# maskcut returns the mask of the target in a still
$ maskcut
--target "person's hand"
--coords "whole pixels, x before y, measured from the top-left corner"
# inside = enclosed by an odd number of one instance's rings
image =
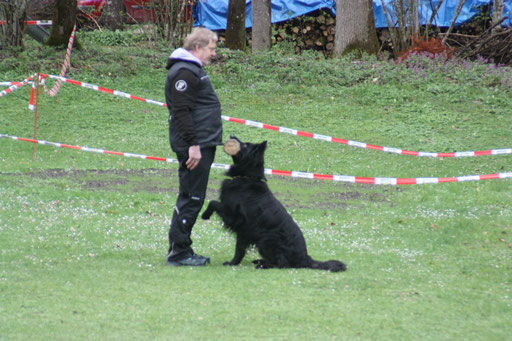
[[[194,145],[189,147],[189,152],[188,150],[189,158],[186,162],[186,165],[189,170],[192,170],[196,168],[200,161],[202,156],[201,153],[199,145]]]

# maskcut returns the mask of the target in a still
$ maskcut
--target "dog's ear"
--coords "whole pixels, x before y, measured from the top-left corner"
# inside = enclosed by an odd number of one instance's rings
[[[264,151],[265,151],[267,146],[267,142],[266,140],[264,141],[261,143],[260,142],[259,149],[259,150]]]

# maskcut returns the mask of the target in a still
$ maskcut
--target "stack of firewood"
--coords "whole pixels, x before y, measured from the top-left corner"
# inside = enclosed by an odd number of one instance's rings
[[[315,16],[305,16],[292,19],[282,23],[274,25],[275,31],[274,39],[276,43],[287,41],[292,43],[297,53],[300,53],[304,50],[313,49],[323,51],[327,54],[331,53],[334,47],[335,31],[335,19],[330,13],[323,11],[319,11]]]

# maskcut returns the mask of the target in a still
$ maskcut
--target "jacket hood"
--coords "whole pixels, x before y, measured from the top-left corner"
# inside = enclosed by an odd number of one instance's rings
[[[175,50],[174,50],[169,57],[167,68],[168,69],[175,63],[180,61],[184,61],[191,62],[195,63],[202,67],[202,63],[200,59],[196,57],[189,51],[183,48],[179,48]]]

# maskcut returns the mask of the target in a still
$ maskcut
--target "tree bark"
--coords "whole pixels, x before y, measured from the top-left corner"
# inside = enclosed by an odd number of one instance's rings
[[[5,22],[4,24],[0,26],[0,44],[7,50],[14,51],[18,48],[23,48],[23,40],[24,22],[27,17],[28,0],[17,0],[15,1],[0,1],[0,21]]]
[[[123,27],[125,13],[124,0],[106,0],[105,5],[102,11],[101,18],[101,22],[108,28],[113,31],[120,29]]]
[[[246,0],[229,0],[227,19],[226,40],[226,47],[232,50],[246,50],[246,31],[245,27],[246,15],[245,13],[246,9]]]
[[[493,3],[493,9],[492,20],[492,24],[495,24],[501,21],[503,16],[504,5],[504,1],[502,0],[494,0]]]
[[[415,33],[419,33],[419,13],[418,9],[419,3],[418,5],[418,0],[410,0],[408,4],[409,12],[409,26],[413,28],[413,32]]]
[[[356,1],[350,0],[336,0],[336,23],[335,44],[334,55],[339,56],[344,55],[353,51],[364,52],[371,54],[377,54],[379,47],[376,31],[372,0],[360,0]]]
[[[272,44],[271,37],[272,33],[271,20],[271,0],[252,0],[252,52],[254,53],[263,50],[269,50]]]
[[[53,23],[51,31],[50,36],[47,41],[46,44],[50,46],[58,46],[67,45],[74,26],[76,22],[77,0],[56,0],[54,11],[53,19]],[[79,44],[76,39],[75,41],[75,46]]]

